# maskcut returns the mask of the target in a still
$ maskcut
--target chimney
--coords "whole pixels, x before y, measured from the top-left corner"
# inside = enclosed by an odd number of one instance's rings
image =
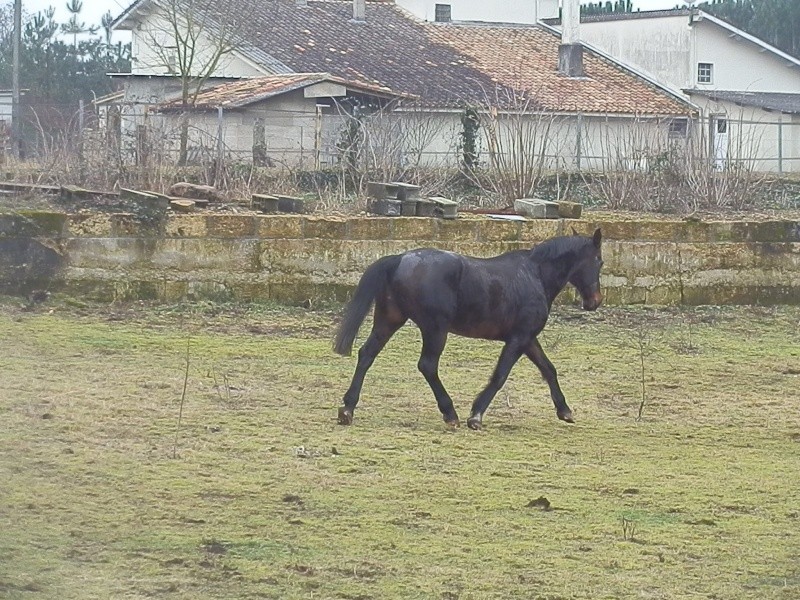
[[[562,42],[559,47],[558,68],[559,72],[569,77],[584,77],[583,60],[583,49],[579,39],[580,9],[579,0],[562,0],[562,16],[561,20]]]
[[[353,15],[352,22],[365,22],[366,0],[353,0]]]

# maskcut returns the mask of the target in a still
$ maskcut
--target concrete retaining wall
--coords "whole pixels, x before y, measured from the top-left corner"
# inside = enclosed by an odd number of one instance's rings
[[[0,216],[0,292],[19,293],[40,287],[101,300],[152,299],[172,301],[187,297],[267,299],[293,303],[331,299],[346,300],[366,266],[379,257],[422,246],[432,246],[478,256],[488,256],[530,246],[552,236],[569,233],[572,228],[588,235],[599,225],[604,233],[604,288],[607,304],[800,304],[800,220],[714,222],[634,220],[560,220],[504,222],[482,217],[466,217],[452,221],[418,218],[343,218],[287,215],[273,216],[204,214],[172,215],[162,221],[146,221],[129,214],[66,215],[55,213],[29,212]]]

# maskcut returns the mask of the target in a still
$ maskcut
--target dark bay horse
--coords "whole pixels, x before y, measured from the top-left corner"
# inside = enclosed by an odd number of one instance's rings
[[[548,384],[559,420],[573,423],[573,416],[558,383],[556,369],[547,357],[537,339],[546,324],[553,301],[568,282],[576,287],[581,296],[584,310],[595,310],[602,302],[598,276],[603,263],[601,255],[601,232],[598,228],[591,237],[574,235],[553,238],[527,250],[514,251],[486,260],[433,249],[420,249],[381,258],[366,269],[346,310],[335,340],[334,351],[342,355],[349,355],[359,328],[374,302],[375,306],[372,331],[359,351],[356,370],[338,413],[339,424],[351,425],[366,372],[389,339],[410,318],[419,328],[424,342],[418,367],[430,386],[446,423],[458,427],[459,420],[451,399],[439,378],[438,365],[449,333],[468,337],[503,341],[504,345],[497,364],[488,384],[475,399],[467,424],[471,429],[480,429],[483,416],[493,398],[504,384],[514,364],[525,354],[537,367]]]

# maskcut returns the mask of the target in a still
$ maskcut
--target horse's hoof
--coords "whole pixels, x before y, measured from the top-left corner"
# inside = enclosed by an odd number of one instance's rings
[[[338,411],[338,423],[341,425],[352,425],[353,421],[353,415],[352,411],[344,407],[340,407]]]
[[[449,419],[445,418],[445,423],[452,428],[455,429],[460,427],[460,420],[456,417],[457,418]]]
[[[569,410],[566,411],[557,413],[558,418],[563,421],[574,424],[575,423],[572,412]]]
[[[470,417],[467,422],[468,427],[473,430],[481,430],[482,426],[482,422],[480,418],[472,417]]]

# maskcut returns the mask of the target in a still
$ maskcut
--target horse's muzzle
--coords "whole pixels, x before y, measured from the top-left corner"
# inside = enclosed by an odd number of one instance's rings
[[[595,291],[592,295],[588,297],[583,299],[583,309],[589,311],[593,311],[597,309],[602,303],[602,295],[600,291]]]

